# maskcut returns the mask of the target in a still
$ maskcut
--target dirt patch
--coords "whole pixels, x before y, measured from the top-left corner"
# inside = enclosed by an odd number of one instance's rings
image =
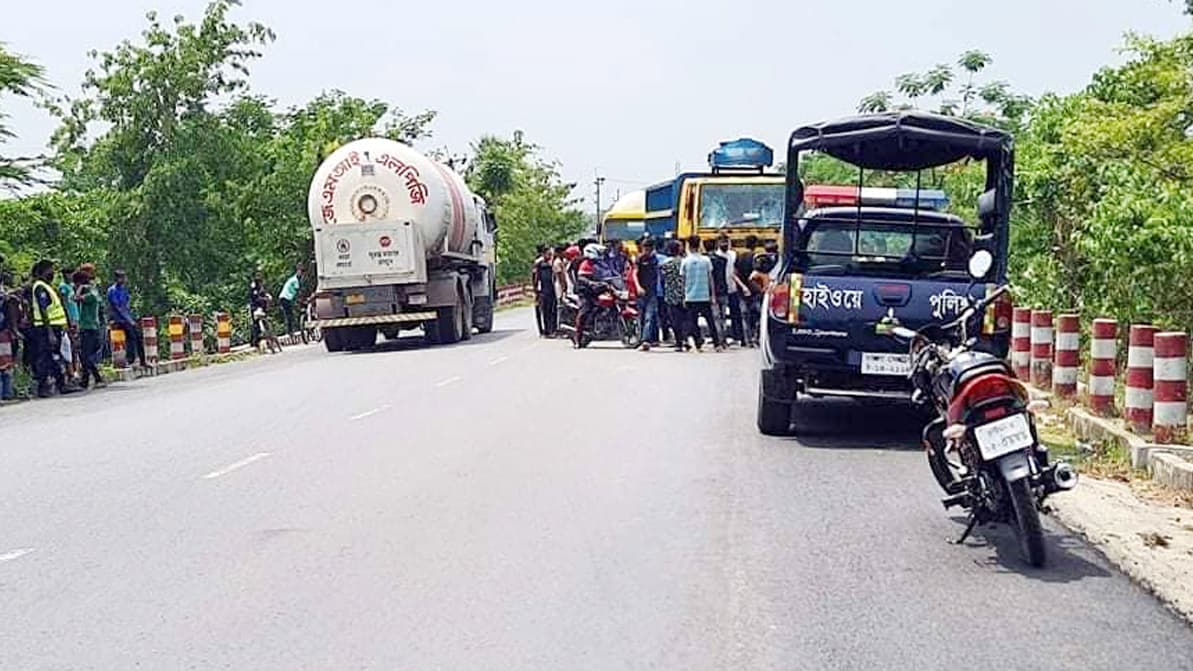
[[[1049,502],[1054,516],[1065,525],[1084,536],[1104,553],[1110,561],[1186,618],[1193,621],[1193,581],[1188,580],[1193,573],[1193,515],[1188,508],[1166,505],[1144,499],[1136,495],[1132,484],[1083,477],[1077,488],[1050,498]]]

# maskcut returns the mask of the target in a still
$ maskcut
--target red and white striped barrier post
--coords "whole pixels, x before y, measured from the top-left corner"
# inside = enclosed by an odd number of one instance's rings
[[[111,346],[112,362],[114,367],[120,369],[128,368],[128,364],[126,348],[127,347],[125,330],[114,324],[109,324],[109,337]]]
[[[1154,360],[1153,367],[1154,379],[1153,432],[1156,441],[1162,443],[1172,442],[1184,435],[1187,418],[1187,357],[1188,337],[1186,332],[1161,332],[1154,335]]]
[[[1153,420],[1153,377],[1154,339],[1157,329],[1150,325],[1131,325],[1129,333],[1129,345],[1127,363],[1125,401],[1126,420],[1134,432],[1142,434],[1150,430]]]
[[[168,332],[170,344],[170,355],[172,360],[179,360],[185,358],[184,341],[183,335],[184,329],[184,322],[182,317],[177,315],[169,316],[168,328]]]
[[[1090,350],[1091,357],[1088,392],[1090,409],[1097,414],[1107,416],[1113,414],[1117,366],[1117,321],[1113,319],[1100,318],[1093,321]]]
[[[189,335],[190,349],[191,356],[201,356],[205,353],[203,327],[203,316],[200,314],[189,314],[187,322]]]
[[[1080,343],[1079,318],[1077,314],[1062,314],[1057,316],[1056,329],[1054,362],[1052,374],[1053,393],[1062,398],[1071,398],[1077,394]]]
[[[1047,389],[1051,387],[1052,372],[1051,368],[1053,341],[1053,325],[1052,312],[1048,310],[1032,310],[1031,343],[1031,383],[1039,389]]]
[[[1012,338],[1012,366],[1017,378],[1026,381],[1030,380],[1031,366],[1031,309],[1015,307],[1013,311]]]
[[[217,352],[221,354],[226,354],[230,352],[231,346],[232,325],[230,315],[226,313],[217,313]]]
[[[145,355],[145,363],[152,366],[157,364],[159,352],[158,347],[158,340],[157,321],[155,317],[141,317],[140,324],[142,339],[142,343]]]

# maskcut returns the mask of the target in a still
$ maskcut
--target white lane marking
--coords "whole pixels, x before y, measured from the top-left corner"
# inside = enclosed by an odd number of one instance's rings
[[[509,356],[500,356],[490,361],[489,364],[491,366],[499,364],[509,359]]]
[[[21,548],[6,553],[0,554],[0,563],[3,563],[17,559],[34,551],[33,548]]]
[[[392,406],[386,405],[354,415],[349,418],[350,421],[354,421],[362,419],[386,410]]]
[[[202,479],[214,479],[230,473],[254,462],[265,458],[272,455],[268,452],[261,452],[231,464],[225,467],[202,476]]]
[[[442,380],[434,385],[437,387],[443,387],[456,382],[460,381],[462,378],[459,376],[453,376],[446,379]]]

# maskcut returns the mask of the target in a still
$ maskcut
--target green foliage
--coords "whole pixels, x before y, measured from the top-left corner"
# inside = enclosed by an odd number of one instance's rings
[[[1193,177],[1188,167],[1193,159],[1193,141],[1187,132],[1193,124],[1193,83],[1187,76],[1193,68],[1193,34],[1165,41],[1129,35],[1126,64],[1099,70],[1084,91],[1068,96],[1045,96],[1034,109],[1029,123],[1018,139],[1018,190],[1012,240],[1012,270],[1030,302],[1081,309],[1084,313],[1114,316],[1123,322],[1152,319],[1163,326],[1189,328],[1193,323],[1193,289],[1185,279],[1193,270],[1193,195]]]
[[[313,265],[312,234],[307,220],[306,197],[311,177],[322,159],[340,144],[363,136],[380,135],[407,142],[426,138],[434,111],[408,115],[386,102],[352,97],[340,91],[327,92],[307,104],[282,111],[248,89],[248,65],[274,34],[261,24],[236,25],[227,15],[237,2],[220,0],[211,4],[200,22],[194,25],[179,17],[164,26],[152,12],[139,42],[123,42],[110,52],[93,53],[97,68],[86,73],[82,98],[54,100],[49,106],[62,122],[53,140],[57,151],[53,163],[63,176],[58,190],[0,202],[0,250],[12,268],[23,274],[38,257],[50,257],[73,263],[96,261],[105,280],[115,268],[127,269],[140,312],[161,315],[174,311],[237,311],[245,303],[249,275],[257,268],[279,286],[297,261]]]
[[[0,42],[0,95],[9,94],[24,97],[31,97],[42,91],[44,84],[44,71],[41,66],[10,52]],[[27,159],[6,158],[0,155],[0,187],[12,188],[16,186],[29,184],[32,180]],[[4,122],[7,116],[0,107],[0,143],[13,137],[12,131]]]
[[[858,112],[871,113],[901,110],[920,109],[919,100],[926,97],[936,101],[932,111],[949,116],[960,116],[1013,131],[1019,129],[1033,103],[1029,97],[1013,93],[1006,82],[996,81],[979,86],[975,81],[979,75],[993,60],[987,53],[971,49],[960,56],[957,63],[965,78],[956,91],[951,88],[959,81],[951,65],[939,64],[924,73],[907,73],[897,76],[894,81],[895,89],[905,100],[898,102],[890,91],[883,90],[869,94],[859,102]]]
[[[574,185],[562,182],[556,165],[541,158],[539,146],[525,142],[522,132],[518,131],[508,140],[492,136],[483,137],[471,147],[474,155],[465,172],[469,186],[486,200],[494,210],[498,223],[498,283],[524,282],[535,256],[535,246],[539,244],[555,244],[574,239],[584,228],[585,221],[570,195]]]

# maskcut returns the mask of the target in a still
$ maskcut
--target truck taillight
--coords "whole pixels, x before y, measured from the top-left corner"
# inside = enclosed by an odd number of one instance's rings
[[[769,294],[770,312],[773,317],[784,320],[788,317],[789,289],[787,283],[776,283],[771,289]]]
[[[789,277],[788,281],[775,283],[770,291],[769,298],[769,305],[771,314],[774,318],[787,321],[791,323],[797,323],[799,318],[799,310],[802,293],[802,275],[794,274]]]
[[[1001,333],[1011,329],[1013,314],[1013,301],[1010,292],[1005,292],[988,306],[983,322],[983,334]],[[996,290],[997,285],[987,285],[987,292],[991,293]]]
[[[769,294],[769,302],[770,312],[773,317],[780,320],[786,320],[788,315],[789,301],[789,288],[787,283],[775,283],[771,288]]]

